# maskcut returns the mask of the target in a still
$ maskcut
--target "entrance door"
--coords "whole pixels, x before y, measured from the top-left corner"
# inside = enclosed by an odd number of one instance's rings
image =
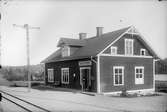
[[[90,71],[90,67],[81,67],[80,70],[80,83],[82,87],[82,91],[89,91],[91,86],[91,81],[90,77],[91,77]]]

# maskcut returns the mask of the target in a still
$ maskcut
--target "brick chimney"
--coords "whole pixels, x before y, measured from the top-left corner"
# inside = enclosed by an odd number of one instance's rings
[[[82,40],[86,39],[87,33],[79,33],[79,39]]]
[[[97,33],[97,35],[95,36],[100,37],[103,33],[103,27],[96,27]]]

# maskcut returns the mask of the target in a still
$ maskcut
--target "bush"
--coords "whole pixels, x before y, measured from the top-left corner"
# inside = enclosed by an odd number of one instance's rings
[[[121,92],[120,96],[125,97],[129,96],[128,95],[126,88],[124,88]]]
[[[9,81],[26,81],[28,80],[28,76],[27,67],[25,66],[16,66],[18,67],[14,66],[5,66],[7,67],[3,67],[0,71],[0,72],[3,76],[3,77]],[[40,65],[31,65],[30,67],[30,71],[32,78],[31,76],[31,80],[39,81],[43,81],[44,79],[44,66]]]

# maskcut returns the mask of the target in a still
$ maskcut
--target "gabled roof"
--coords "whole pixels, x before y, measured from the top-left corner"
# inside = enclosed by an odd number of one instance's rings
[[[57,50],[46,58],[47,59],[45,59],[40,63],[53,62],[54,62],[55,58],[61,58],[61,49],[59,49]]]
[[[99,37],[96,37],[96,36],[82,40],[65,38],[61,38],[58,44],[58,46],[61,46],[61,44],[71,45],[73,46],[78,45],[82,46],[73,54],[67,57],[61,57],[61,53],[60,49],[55,52],[43,61],[41,62],[44,63],[59,61],[71,60],[75,59],[90,58],[92,56],[96,56],[98,54],[112,43],[119,38],[128,31],[131,27],[131,26],[122,29],[107,33],[105,33]],[[154,56],[157,56],[153,50],[148,46],[144,40],[142,40],[143,42],[150,51]]]

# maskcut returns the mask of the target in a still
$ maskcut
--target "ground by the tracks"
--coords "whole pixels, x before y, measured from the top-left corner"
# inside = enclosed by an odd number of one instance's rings
[[[54,112],[61,112],[59,111],[66,112],[79,112],[83,111],[90,112],[99,112],[103,111],[114,112],[165,112],[167,109],[167,94],[163,94],[159,96],[153,96],[126,98],[115,97],[99,95],[92,96],[80,93],[81,92],[71,92],[59,91],[41,90],[31,89],[30,93],[29,91],[28,93],[27,88],[19,87],[12,87],[0,86],[0,90],[3,90],[20,98],[33,103]],[[18,108],[17,106],[8,102],[4,100],[1,103],[2,109],[3,107],[4,112],[21,112],[24,110]]]

